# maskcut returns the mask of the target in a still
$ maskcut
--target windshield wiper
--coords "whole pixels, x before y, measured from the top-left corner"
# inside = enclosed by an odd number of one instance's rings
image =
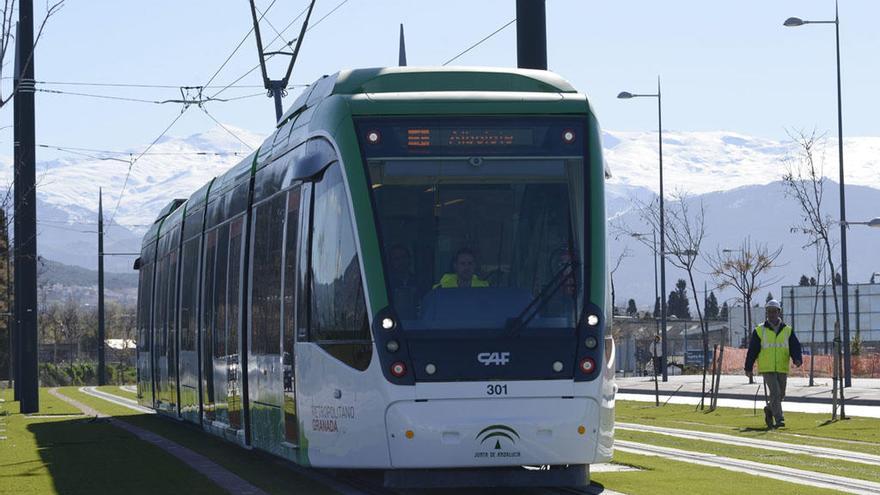
[[[579,264],[575,261],[571,261],[562,264],[560,268],[548,283],[516,317],[508,319],[506,323],[506,329],[509,334],[514,335],[521,329],[526,326],[540,312],[559,290],[569,278],[575,276],[574,270]]]

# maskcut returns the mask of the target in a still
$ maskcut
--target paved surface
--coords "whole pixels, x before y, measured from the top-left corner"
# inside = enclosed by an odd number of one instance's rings
[[[809,387],[807,378],[791,377],[788,382],[783,409],[787,411],[815,413],[831,413],[831,378],[816,378],[814,387]],[[718,405],[722,407],[750,408],[761,407],[764,400],[762,382],[760,377],[756,375],[754,384],[748,384],[748,377],[736,375],[723,375],[721,379]],[[845,389],[846,409],[847,416],[856,416],[880,418],[880,379],[853,379],[853,386]],[[702,386],[702,375],[669,376],[669,382],[658,381],[661,402],[667,401],[678,404],[698,404]],[[654,401],[654,380],[649,377],[619,377],[615,379],[619,389],[618,400]]]
[[[253,495],[268,495],[267,493],[212,461],[206,457],[167,439],[149,431],[119,420],[114,419],[86,405],[59,393],[56,388],[51,388],[48,393],[82,410],[84,414],[107,419],[114,426],[133,434],[142,440],[157,446],[163,450],[179,459],[192,468],[205,476],[227,492],[232,494]]]
[[[756,439],[747,437],[691,430],[660,427],[641,424],[624,423],[616,422],[615,429],[627,430],[653,433],[694,440],[714,442],[729,445],[737,445],[763,449],[795,453],[837,460],[861,463],[880,467],[880,456],[864,453],[832,448]]]
[[[880,493],[880,483],[796,469],[788,467],[729,458],[712,454],[702,453],[621,440],[615,440],[615,449],[636,454],[656,456],[689,463],[720,468],[809,486],[832,489],[847,493],[873,495]]]

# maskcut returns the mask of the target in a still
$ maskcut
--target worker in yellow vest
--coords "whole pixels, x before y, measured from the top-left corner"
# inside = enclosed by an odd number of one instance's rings
[[[801,345],[791,326],[784,323],[781,317],[781,305],[775,300],[770,300],[765,304],[766,321],[756,327],[751,336],[745,364],[745,374],[751,378],[753,365],[757,359],[758,371],[762,374],[766,388],[769,394],[769,410],[766,419],[768,426],[777,428],[785,426],[783,413],[781,404],[784,399],[790,360],[799,368],[802,363]],[[775,418],[775,425],[771,422]]]
[[[476,258],[474,252],[470,249],[465,247],[458,250],[453,258],[453,269],[454,273],[447,273],[443,275],[438,283],[433,286],[433,288],[450,288],[489,287],[489,283],[485,280],[481,279],[475,274],[476,268]]]

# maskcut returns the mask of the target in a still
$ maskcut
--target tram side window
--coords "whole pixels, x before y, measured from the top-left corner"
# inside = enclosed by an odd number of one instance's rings
[[[227,353],[238,355],[239,341],[240,314],[242,257],[243,253],[243,228],[244,218],[241,216],[230,222],[229,227],[228,278],[227,301]]]
[[[287,195],[282,193],[258,206],[255,215],[253,255],[252,314],[253,336],[252,349],[254,354],[280,354],[281,296],[281,281],[285,207]]]
[[[213,307],[214,315],[213,340],[214,346],[213,357],[218,358],[227,356],[226,341],[227,315],[227,268],[229,249],[229,224],[225,224],[218,228],[218,233],[216,254],[215,283]]]
[[[151,344],[150,319],[152,304],[151,290],[152,288],[153,264],[149,263],[141,266],[140,273],[139,308],[138,314],[139,321],[138,326],[140,335],[138,339],[137,346],[139,352],[151,352]]]
[[[183,271],[181,278],[180,333],[181,351],[195,351],[196,325],[197,321],[195,304],[197,295],[197,279],[198,273],[197,268],[199,241],[198,237],[185,242],[183,247],[181,267]]]
[[[340,166],[337,162],[330,165],[319,182],[315,184],[310,282],[311,306],[310,337],[333,355],[350,366],[363,370],[368,366],[371,355],[370,334],[358,256],[352,221],[349,213],[348,200]]]
[[[286,237],[286,243],[284,261],[284,288],[283,292],[284,316],[284,335],[283,339],[284,345],[284,352],[286,356],[292,356],[293,350],[296,325],[295,312],[295,302],[297,282],[298,236],[299,231],[300,187],[295,187],[289,194],[287,202]]]

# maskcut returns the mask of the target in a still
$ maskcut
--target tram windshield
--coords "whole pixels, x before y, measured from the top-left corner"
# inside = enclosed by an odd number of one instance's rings
[[[583,298],[583,213],[584,209],[583,144],[579,144],[583,126],[557,122],[481,125],[457,123],[427,128],[428,144],[413,151],[412,126],[399,123],[395,126],[384,123],[358,126],[366,141],[367,165],[385,259],[386,278],[390,300],[405,330],[420,331],[471,329],[574,328]],[[369,132],[380,133],[378,140],[388,140],[371,153]],[[547,146],[547,140],[560,140],[559,146]]]

